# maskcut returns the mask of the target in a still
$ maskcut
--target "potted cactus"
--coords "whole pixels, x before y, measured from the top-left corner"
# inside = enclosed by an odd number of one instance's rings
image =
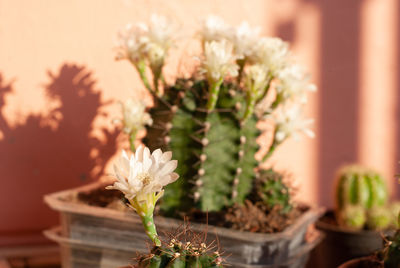
[[[216,17],[208,17],[198,35],[201,52],[197,59],[197,66],[193,72],[168,83],[162,71],[170,49],[174,44],[173,34],[177,31],[166,17],[152,16],[150,23],[127,27],[120,35],[117,59],[130,61],[153,99],[153,107],[148,107],[139,100],[128,100],[123,103],[123,130],[128,135],[132,152],[136,148],[138,132],[145,128],[146,134],[141,141],[152,150],[171,151],[178,163],[176,172],[181,178],[165,188],[164,196],[156,217],[157,226],[163,231],[182,223],[182,214],[191,217],[193,231],[198,232],[204,227],[195,220],[210,221],[216,234],[209,234],[208,239],[217,239],[228,255],[227,262],[237,267],[299,267],[305,266],[309,252],[321,239],[320,234],[310,241],[306,239],[307,230],[323,212],[321,208],[300,206],[293,201],[292,190],[286,176],[272,169],[262,169],[262,164],[269,159],[279,145],[301,132],[313,138],[313,132],[308,129],[313,120],[302,118],[302,111],[307,101],[307,93],[315,90],[315,86],[309,83],[307,73],[292,60],[287,43],[278,38],[259,37],[259,28],[252,28],[245,22],[235,29]],[[87,216],[75,206],[66,208],[62,201],[69,198],[65,192],[46,197],[51,207],[62,212],[63,235],[69,237],[84,237],[93,243],[103,241],[105,246],[110,247],[113,243],[109,236],[118,237],[118,242],[124,250],[130,245],[133,250],[144,252],[143,242],[131,243],[143,239],[136,226],[140,221],[120,212],[110,211],[104,212],[92,207]],[[254,157],[261,148],[257,140],[261,135],[269,137],[264,143],[267,148],[266,153],[258,159]],[[102,186],[97,184],[77,191],[89,191]],[[267,129],[260,129],[259,124],[264,121]],[[120,220],[118,228],[111,218]],[[113,232],[120,232],[119,236]]]
[[[388,232],[389,230],[397,227],[397,216],[399,212],[397,203],[388,205],[388,191],[385,183],[385,179],[377,172],[368,168],[358,165],[353,164],[344,166],[338,171],[336,179],[335,198],[335,210],[328,212],[322,219],[317,222],[317,228],[325,232],[326,238],[324,242],[316,249],[321,263],[327,261],[332,268],[347,260],[368,255],[381,248],[381,232]]]
[[[350,268],[354,267],[365,268],[373,267],[380,268],[400,268],[400,229],[396,229],[398,230],[393,234],[395,235],[390,235],[386,236],[383,240],[384,248],[373,255],[367,257],[363,257],[358,259],[351,260],[341,265],[339,268]],[[400,213],[398,216],[397,225],[400,226]]]

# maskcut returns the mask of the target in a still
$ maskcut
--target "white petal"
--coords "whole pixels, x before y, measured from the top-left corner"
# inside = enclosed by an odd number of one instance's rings
[[[141,145],[136,149],[135,156],[136,161],[142,161],[143,159],[143,155],[144,147],[145,146]]]
[[[163,153],[161,158],[161,162],[164,163],[170,160],[171,160],[172,156],[172,152],[170,151],[165,152]]]
[[[160,169],[157,174],[161,177],[166,175],[172,172],[176,169],[178,161],[176,160],[172,160],[168,162]]]

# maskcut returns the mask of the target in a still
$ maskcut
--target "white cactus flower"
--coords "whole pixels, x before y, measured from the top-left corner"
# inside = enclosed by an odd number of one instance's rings
[[[301,105],[295,104],[290,106],[286,105],[281,106],[273,113],[273,117],[275,122],[275,137],[276,141],[280,143],[287,138],[291,136],[298,139],[298,133],[302,132],[310,138],[314,138],[315,136],[314,132],[308,128],[315,121],[312,119],[305,119],[301,118]]]
[[[155,14],[153,14],[150,19],[149,25],[141,23],[140,28],[145,32],[146,46],[146,51],[148,52],[149,58],[150,63],[156,66],[161,64],[162,65],[167,54],[169,49],[173,46],[174,42],[174,38],[173,38],[175,30],[175,25],[166,17]]]
[[[219,41],[230,38],[232,34],[232,30],[231,27],[226,24],[223,19],[217,16],[211,15],[204,20],[202,28],[200,32],[203,44],[214,41]]]
[[[309,76],[305,72],[303,68],[299,65],[290,65],[285,68],[278,73],[277,78],[279,79],[279,83],[276,86],[277,93],[281,95],[282,101],[289,99],[293,99],[295,98],[299,99],[301,103],[307,103],[307,92],[315,92],[317,88],[315,85],[308,82]]]
[[[232,36],[231,40],[234,45],[234,50],[236,55],[238,59],[244,59],[250,56],[251,56],[253,50],[259,40],[259,34],[261,29],[260,27],[252,28],[250,26],[247,22],[242,22],[235,30],[234,34]]]
[[[137,27],[135,27],[131,24],[127,24],[124,31],[118,32],[117,49],[118,49],[116,59],[126,59],[130,60],[135,63],[144,58],[146,49],[147,38],[145,38],[142,31]]]
[[[275,75],[287,65],[289,53],[289,48],[288,44],[279,38],[264,37],[260,39],[257,44],[256,44],[249,57],[251,62],[264,65],[268,67],[271,72]]]
[[[235,59],[232,53],[233,49],[232,44],[227,42],[225,39],[221,41],[217,41],[207,42],[205,45],[204,55],[204,59],[201,71],[207,75],[207,78],[210,83],[213,83],[222,79],[227,75],[236,76],[238,75],[238,66],[234,63]]]
[[[146,125],[152,125],[152,120],[150,115],[145,111],[146,107],[145,103],[141,101],[129,98],[122,104],[123,120],[123,131],[128,134],[137,131],[141,129]]]
[[[159,148],[150,155],[150,150],[142,145],[137,149],[135,153],[130,156],[129,157],[125,151],[123,151],[118,165],[114,165],[115,175],[114,175],[117,180],[112,186],[108,186],[107,189],[117,189],[124,193],[126,198],[131,201],[132,200],[139,204],[143,202],[154,206],[156,201],[163,195],[163,187],[177,180],[179,176],[177,173],[173,172],[177,166],[177,160],[171,160],[172,154],[171,152],[162,152]]]
[[[251,65],[246,73],[245,82],[247,89],[253,91],[257,94],[261,93],[266,89],[264,88],[268,85],[269,79],[268,72],[268,68],[263,65],[255,64],[256,65]]]

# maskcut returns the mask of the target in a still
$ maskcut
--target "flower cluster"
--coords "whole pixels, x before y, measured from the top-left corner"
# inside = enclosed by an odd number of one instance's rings
[[[243,22],[237,27],[230,26],[221,18],[214,16],[209,16],[203,23],[199,33],[204,54],[201,58],[200,73],[204,75],[208,83],[208,100],[206,108],[210,112],[215,109],[222,83],[229,77],[233,80],[236,76],[236,83],[246,91],[246,106],[242,118],[242,124],[252,116],[275,118],[276,134],[273,144],[281,143],[285,139],[299,132],[305,132],[297,126],[300,118],[291,114],[297,112],[301,115],[303,106],[307,101],[307,93],[317,90],[314,84],[309,83],[309,77],[302,67],[294,62],[291,56],[288,44],[279,38],[271,37],[260,37],[260,27],[251,27],[248,22]],[[155,95],[159,97],[163,94],[159,90],[159,80],[163,78],[162,69],[169,49],[173,46],[174,24],[165,17],[153,15],[148,25],[140,22],[136,27],[129,26],[124,34],[120,34],[120,50],[117,57],[129,59],[137,68],[146,87]],[[126,120],[138,125],[138,122],[148,124],[150,121],[145,112],[137,112],[133,120]],[[153,80],[153,86],[147,81],[146,66],[151,68]],[[302,120],[308,124],[311,120]]]
[[[153,74],[153,83],[154,91],[158,94],[158,84],[162,74],[162,68],[169,50],[173,46],[174,42],[173,34],[175,30],[175,25],[166,17],[153,14],[150,19],[149,24],[143,23],[139,23],[135,26],[128,24],[125,31],[121,32],[119,35],[117,59],[127,59],[131,61],[137,69],[145,85],[148,89],[152,88],[147,80],[146,69],[146,62],[148,63]]]

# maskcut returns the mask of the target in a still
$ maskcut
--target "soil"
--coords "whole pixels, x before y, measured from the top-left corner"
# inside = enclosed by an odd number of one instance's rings
[[[269,209],[261,202],[257,202],[246,200],[245,205],[236,205],[219,212],[209,212],[207,213],[194,209],[186,213],[181,213],[181,218],[192,222],[207,223],[215,226],[231,228],[236,230],[263,233],[271,233],[283,231],[286,227],[290,225],[303,213],[308,209],[307,207],[295,206],[289,213],[285,214],[280,213],[279,207]],[[76,202],[81,202],[93,206],[103,207],[115,209],[121,211],[127,211],[132,210],[125,205],[125,201],[123,194],[117,190],[107,190],[103,188],[99,188],[90,192],[81,192],[74,198]]]

